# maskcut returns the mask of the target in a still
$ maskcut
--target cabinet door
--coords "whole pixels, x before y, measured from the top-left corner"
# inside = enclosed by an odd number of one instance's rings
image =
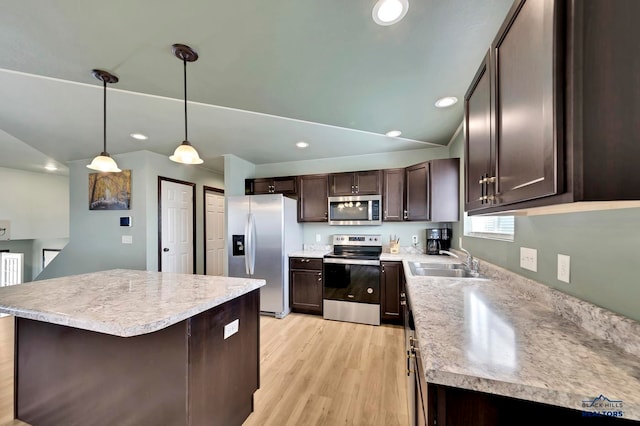
[[[374,171],[369,171],[357,172],[355,182],[355,193],[359,195],[377,195],[381,194],[382,190],[382,173],[379,169]]]
[[[323,288],[322,271],[300,270],[291,270],[291,303],[293,311],[308,313],[322,314]]]
[[[388,169],[384,171],[383,184],[383,221],[403,221],[404,201],[405,169]]]
[[[562,128],[560,95],[562,91],[561,64],[556,35],[558,31],[556,8],[559,2],[552,0],[520,0],[513,6],[492,46],[493,51],[495,76],[495,133],[497,177],[496,186],[496,203],[507,204],[552,195],[558,193],[558,164],[562,162],[561,148],[562,144],[556,129]]]
[[[328,196],[328,176],[326,175],[307,175],[298,177],[298,222],[327,222],[328,202],[327,198]]]
[[[273,179],[273,192],[277,193],[288,194],[296,194],[296,179],[295,175],[290,177],[279,177]]]
[[[430,163],[429,173],[430,191],[430,216],[429,220],[433,222],[452,222],[459,221],[459,210],[460,162],[459,158],[447,158],[449,159],[432,160]]]
[[[252,187],[253,191],[253,194],[268,194],[272,192],[273,179],[269,178],[261,178],[259,179],[254,179]]]
[[[429,163],[425,162],[411,166],[406,168],[406,200],[405,205],[406,211],[405,216],[405,220],[412,221],[429,221],[429,215]]]
[[[342,196],[355,194],[356,191],[355,186],[355,174],[351,172],[347,173],[338,173],[329,175],[329,183],[330,191],[329,189],[330,196]]]
[[[402,321],[403,317],[402,307],[400,303],[400,295],[403,290],[403,273],[402,263],[398,262],[381,262],[381,320]]]
[[[466,181],[465,200],[465,211],[473,211],[490,205],[487,192],[490,185],[486,179],[496,175],[491,165],[492,140],[491,135],[492,123],[491,100],[490,55],[488,52],[465,96],[465,177]]]

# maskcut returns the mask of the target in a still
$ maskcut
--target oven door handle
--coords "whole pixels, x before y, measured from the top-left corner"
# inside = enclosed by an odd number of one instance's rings
[[[377,260],[351,259],[340,258],[324,258],[322,262],[332,264],[356,265],[362,265],[379,266],[381,261]]]

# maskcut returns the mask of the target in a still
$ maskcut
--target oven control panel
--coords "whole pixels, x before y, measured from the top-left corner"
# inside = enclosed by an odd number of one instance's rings
[[[332,236],[333,245],[347,245],[370,246],[381,246],[382,242],[381,235],[350,234],[337,234]]]

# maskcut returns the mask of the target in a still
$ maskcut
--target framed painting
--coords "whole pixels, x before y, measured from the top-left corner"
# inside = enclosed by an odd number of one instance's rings
[[[131,170],[125,170],[115,173],[89,173],[89,210],[129,210],[131,198]]]

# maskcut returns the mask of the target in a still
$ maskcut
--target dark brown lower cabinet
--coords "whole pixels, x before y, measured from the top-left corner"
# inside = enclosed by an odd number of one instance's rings
[[[526,426],[538,426],[544,424],[571,425],[625,425],[638,423],[623,418],[586,416],[580,411],[552,405],[446,386],[431,384],[427,384],[427,398],[423,399],[425,403],[425,411],[418,413],[417,424],[456,426],[509,426],[513,425]],[[416,410],[420,409],[418,404]]]
[[[34,425],[241,425],[253,410],[253,393],[259,388],[259,289],[155,332],[126,338],[23,318],[16,318],[16,418]],[[224,325],[239,319],[239,332],[224,339]]]
[[[322,259],[300,258],[290,258],[290,295],[292,311],[302,313],[322,315],[323,293]]]
[[[404,292],[404,280],[403,267],[401,262],[395,262],[383,261],[381,264],[381,321],[388,322],[402,323],[404,316],[401,303],[401,293]]]

